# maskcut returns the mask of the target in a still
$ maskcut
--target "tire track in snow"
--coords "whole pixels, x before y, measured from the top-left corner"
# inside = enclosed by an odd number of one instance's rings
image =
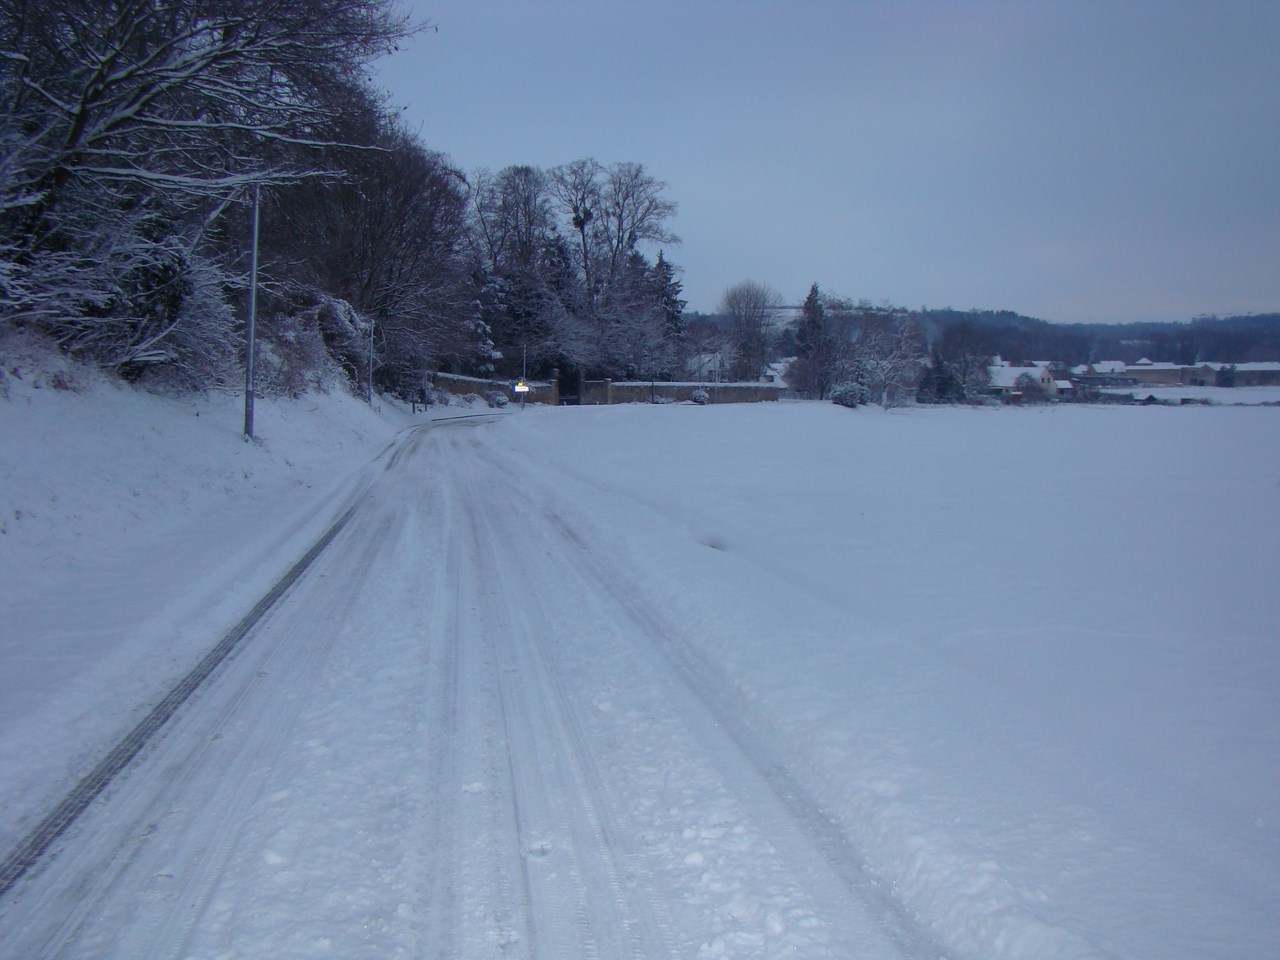
[[[0,901],[31,870],[95,800],[165,726],[196,690],[203,686],[245,639],[253,628],[310,566],[350,521],[356,510],[356,505],[351,505],[294,566],[273,586],[229,633],[117,743],[50,813],[46,815],[0,863]]]
[[[532,943],[530,898],[521,860],[519,816],[515,806],[516,784],[508,754],[507,735],[495,682],[498,666],[489,636],[492,627],[484,613],[489,601],[479,560],[478,537],[464,486],[451,474],[445,484],[444,559],[453,587],[438,595],[446,607],[444,642],[457,656],[456,686],[446,694],[457,707],[442,707],[442,714],[457,725],[457,748],[440,761],[444,780],[432,832],[448,832],[458,840],[440,851],[436,868],[448,878],[435,886],[436,898],[427,906],[432,928],[450,930],[457,956],[475,949],[495,950],[506,956],[529,957]],[[451,439],[442,433],[438,442],[448,449]],[[450,955],[441,951],[434,954],[443,960]]]
[[[671,925],[652,890],[624,882],[619,860],[634,854],[623,829],[617,790],[599,767],[576,694],[571,690],[549,649],[550,619],[540,594],[525,573],[512,578],[513,560],[491,548],[486,567],[504,572],[504,583],[523,581],[523,589],[513,591],[507,586],[500,592],[507,609],[505,618],[521,668],[518,672],[530,688],[523,698],[529,705],[540,708],[537,728],[555,735],[555,743],[569,745],[558,768],[561,794],[574,798],[582,812],[573,822],[580,825],[576,846],[592,853],[583,870],[594,877],[577,876],[583,888],[581,927],[584,935],[597,943],[600,955],[609,958],[627,955],[637,958],[676,955]],[[497,542],[498,529],[517,530],[525,518],[509,502],[487,503],[481,516],[489,546]],[[589,889],[608,889],[612,903],[595,900],[595,907],[608,907],[606,917],[594,916],[586,909],[591,900]],[[511,598],[518,596],[524,609],[513,609]],[[534,626],[520,627],[521,619]]]
[[[208,806],[218,810],[221,821],[232,828],[214,831],[212,842],[187,859],[192,865],[180,892],[158,931],[142,931],[135,948],[124,951],[131,956],[157,958],[171,956],[170,946],[181,945],[185,953],[193,931],[205,915],[217,885],[222,880],[241,837],[246,815],[263,793],[259,778],[243,774],[219,779]],[[312,688],[337,637],[337,631],[325,625],[344,622],[369,575],[374,557],[394,544],[395,530],[391,517],[384,517],[373,527],[349,533],[348,539],[357,540],[346,548],[360,546],[348,582],[349,590],[326,596],[332,603],[279,612],[269,625],[271,632],[295,643],[275,647],[254,680],[279,671],[286,671],[294,688]],[[285,750],[301,701],[293,697],[273,698],[268,702],[266,715],[255,714],[255,723],[246,730],[232,760],[224,764],[229,769],[244,770],[235,759],[252,757],[259,773],[276,768],[275,759]],[[241,705],[253,691],[247,683],[223,709],[218,728],[237,723]],[[297,650],[299,640],[319,640]]]
[[[377,555],[395,541],[391,516],[359,530],[348,525],[347,537],[358,550],[335,554],[350,592],[321,591],[322,603],[281,603],[263,616],[250,635],[261,642],[245,644],[187,704],[131,770],[119,777],[98,806],[76,826],[73,840],[7,907],[0,953],[12,956],[96,956],[95,942],[102,941],[103,954],[143,958],[186,955],[193,930],[201,923],[242,837],[248,812],[262,797],[264,779],[277,767],[304,700],[293,693],[309,689],[326,662],[338,631]],[[102,919],[113,915],[131,917],[118,931],[102,927]],[[141,864],[166,863],[165,873],[149,874]],[[280,678],[288,678],[285,696],[273,695]],[[252,724],[242,720],[249,704]]]
[[[313,564],[351,520],[370,488],[366,482],[352,495],[345,510],[289,570],[269,589],[240,621],[136,724],[0,861],[0,902],[49,852],[53,846],[174,717],[191,696],[203,687],[244,642],[252,630]],[[386,457],[384,472],[392,472],[406,453],[415,452],[429,429],[441,420],[415,427],[383,449],[374,460]]]
[[[491,657],[504,733],[521,874],[530,913],[528,955],[535,957],[668,957],[676,955],[667,926],[658,920],[654,898],[625,883],[617,858],[622,849],[617,830],[602,812],[602,806],[616,816],[616,802],[610,798],[570,696],[542,648],[551,622],[539,608],[535,589],[526,567],[534,558],[528,543],[504,543],[499,538],[519,530],[519,520],[506,504],[507,486],[496,487],[488,471],[475,471],[474,443],[452,455],[474,534],[476,570],[491,581],[482,598],[484,631]]]
[[[441,562],[434,566],[433,588],[428,595],[453,600],[437,612],[428,641],[431,655],[430,685],[428,689],[429,711],[425,734],[429,745],[427,755],[428,783],[435,785],[435,796],[429,796],[424,810],[425,825],[415,854],[421,887],[425,934],[423,938],[433,957],[454,958],[461,952],[457,949],[458,873],[456,868],[458,840],[461,833],[456,794],[445,798],[440,791],[459,787],[462,779],[457,750],[464,730],[460,697],[463,670],[459,623],[461,579],[447,576],[456,566],[456,506],[452,485],[440,484],[438,528],[433,528],[441,551]]]
[[[869,874],[857,846],[788,767],[781,744],[772,744],[762,727],[751,724],[752,709],[697,650],[680,640],[680,631],[652,604],[621,586],[629,581],[612,559],[593,549],[587,537],[579,533],[563,515],[551,507],[563,494],[544,486],[536,499],[527,491],[539,482],[535,474],[523,485],[524,510],[529,516],[539,516],[555,531],[559,554],[636,628],[627,635],[642,639],[666,663],[674,681],[707,713],[713,726],[734,744],[738,754],[785,813],[790,822],[821,856],[831,871],[853,897],[867,907],[867,916],[903,956],[920,960],[936,960],[945,956],[942,947],[890,890]],[[482,446],[479,453],[495,470],[503,467],[492,447]]]

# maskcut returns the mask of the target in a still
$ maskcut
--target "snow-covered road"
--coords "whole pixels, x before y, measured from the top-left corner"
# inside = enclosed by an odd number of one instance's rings
[[[933,960],[943,952],[864,869],[854,847],[788,769],[787,758],[731,686],[688,644],[662,604],[628,568],[638,561],[596,547],[578,517],[561,515],[550,492],[527,481],[472,422],[414,429],[383,455],[365,477],[352,518],[220,667],[0,903],[0,956],[160,958],[265,957],[908,957]]]

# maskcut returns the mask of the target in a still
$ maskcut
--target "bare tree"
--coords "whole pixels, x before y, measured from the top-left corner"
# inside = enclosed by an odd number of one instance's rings
[[[538,168],[527,166],[509,166],[495,175],[483,170],[477,173],[473,182],[471,215],[474,252],[487,271],[496,274],[512,271],[534,271],[555,226],[549,178]]]
[[[782,298],[776,291],[766,285],[747,279],[729,288],[721,298],[719,313],[728,319],[734,353],[730,372],[735,380],[758,380],[767,370],[772,331],[778,319],[778,311],[782,305]]]
[[[478,282],[477,299],[499,352],[508,359],[507,371],[518,374],[527,364],[548,369],[568,352],[562,335],[567,328],[567,305],[581,302],[569,246],[558,232],[551,177],[537,167],[509,166],[495,175],[483,170],[473,178],[469,233]]]
[[[368,322],[374,325],[381,383],[391,387],[415,383],[445,355],[464,355],[483,341],[477,340],[472,296],[468,289],[466,231],[467,186],[463,176],[440,155],[427,150],[394,122],[383,120],[372,151],[338,151],[348,172],[343,182],[302,185],[282,190],[273,206],[264,245],[267,271],[280,279],[348,302],[362,319],[359,342],[328,341],[355,380],[368,384]]]
[[[679,238],[667,228],[667,222],[676,214],[677,204],[663,196],[666,184],[648,175],[640,163],[617,163],[606,168],[599,192],[600,214],[596,222],[604,262],[602,272],[610,286],[623,268],[629,255],[643,243],[664,244],[679,244]]]
[[[649,333],[636,328],[663,324],[662,315],[645,298],[637,296],[637,262],[642,244],[668,244],[680,242],[666,224],[675,213],[677,205],[663,196],[666,185],[647,174],[639,163],[617,163],[607,167],[590,158],[555,167],[550,173],[551,189],[559,210],[576,239],[575,257],[581,278],[577,318],[584,329],[580,342],[590,343],[588,364],[622,373],[636,368],[638,354],[648,358],[654,352],[647,347],[639,351],[635,344],[653,341]]]
[[[593,317],[598,284],[598,270],[594,269],[597,255],[598,220],[601,206],[600,183],[604,168],[595,159],[583,159],[556,167],[550,173],[553,195],[578,238],[577,259],[582,273],[584,294],[583,315],[589,319]]]

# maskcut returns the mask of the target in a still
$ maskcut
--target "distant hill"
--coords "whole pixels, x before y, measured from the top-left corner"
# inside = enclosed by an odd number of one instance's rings
[[[969,323],[991,344],[993,352],[1013,361],[1059,360],[1071,365],[1100,360],[1121,360],[1129,364],[1145,356],[1153,361],[1190,364],[1202,361],[1245,362],[1280,361],[1280,313],[1222,317],[1204,316],[1185,322],[1110,324],[1054,324],[1008,311],[961,311],[947,309],[920,311],[913,314],[931,337],[955,323]]]
[[[990,352],[1017,363],[1045,360],[1060,361],[1070,366],[1101,360],[1119,360],[1130,363],[1145,357],[1154,361],[1187,364],[1208,361],[1240,363],[1269,361],[1280,362],[1280,313],[1196,317],[1187,321],[1122,323],[1056,324],[1008,310],[962,310],[947,308],[909,311],[932,344],[950,327],[964,323],[971,328],[976,342],[983,343]],[[727,328],[729,318],[690,311],[685,319]],[[779,310],[779,322],[792,329],[800,308],[788,306]],[[785,356],[795,341],[782,330],[779,348]]]

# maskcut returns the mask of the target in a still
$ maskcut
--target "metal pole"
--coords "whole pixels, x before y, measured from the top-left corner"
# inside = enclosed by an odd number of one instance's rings
[[[372,385],[372,381],[374,361],[374,322],[372,314],[369,319],[370,332],[369,335],[368,368],[367,401],[370,406],[372,406],[373,396]]]
[[[244,435],[251,440],[254,436],[255,351],[256,297],[258,278],[258,250],[260,186],[255,183],[253,194],[251,245],[251,267],[246,342],[245,366],[246,374],[244,418]]]

